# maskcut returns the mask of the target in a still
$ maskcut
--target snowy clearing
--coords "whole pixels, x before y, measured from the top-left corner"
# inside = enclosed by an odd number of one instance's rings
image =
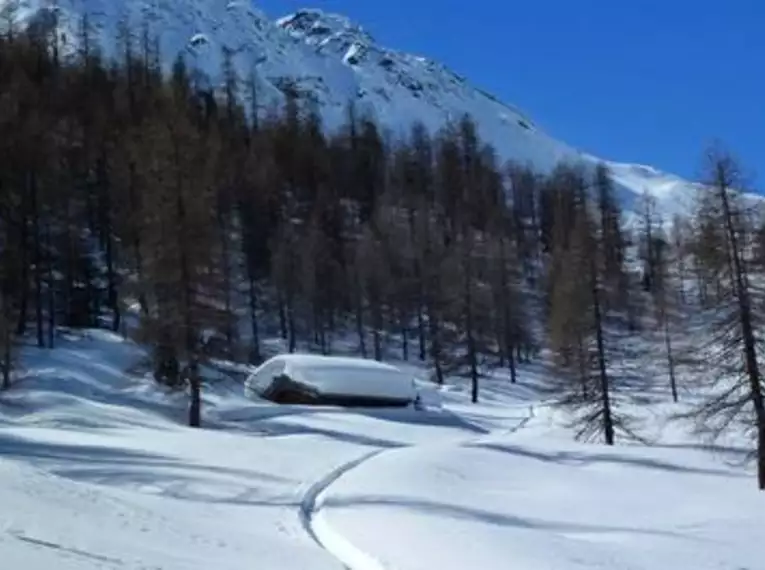
[[[546,442],[530,434],[483,439],[471,444],[445,444],[422,448],[397,450],[380,454],[340,478],[323,498],[321,516],[324,528],[376,561],[373,567],[406,570],[484,568],[583,569],[599,568],[640,569],[669,568],[758,568],[760,554],[749,545],[757,544],[763,521],[762,504],[753,497],[750,478],[703,452],[679,448],[609,450],[559,441]]]
[[[170,395],[139,375],[142,349],[107,332],[63,337],[54,351],[24,350],[25,375],[10,392],[0,396],[0,554],[8,568],[50,569],[131,568],[307,569],[529,569],[622,568],[639,570],[674,567],[760,569],[759,537],[765,513],[748,470],[681,440],[677,432],[667,446],[607,448],[575,444],[534,394],[543,368],[526,367],[517,386],[501,376],[486,382],[483,404],[469,405],[464,388],[453,386],[438,393],[444,410],[362,410],[274,405],[246,400],[241,385],[219,379],[206,388],[204,414],[207,430],[184,428],[185,395]]]

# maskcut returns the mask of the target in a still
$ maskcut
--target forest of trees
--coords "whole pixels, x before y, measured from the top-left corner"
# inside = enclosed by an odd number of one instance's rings
[[[664,382],[675,400],[683,397],[683,387],[704,387],[708,396],[692,413],[713,434],[741,426],[755,434],[760,487],[765,489],[765,433],[760,332],[765,309],[760,285],[765,266],[765,224],[736,191],[743,186],[737,164],[721,150],[708,155],[709,177],[693,211],[663,220],[650,195],[643,196],[637,215],[625,216],[608,168],[561,163],[552,173],[540,174],[525,165],[502,162],[467,116],[434,134],[415,124],[407,136],[395,140],[349,103],[345,125],[328,134],[315,105],[285,81],[283,106],[264,109],[258,105],[257,77],[239,78],[227,61],[222,87],[211,93],[179,56],[169,74],[163,74],[155,44],[146,34],[138,42],[125,30],[117,62],[104,60],[83,22],[77,57],[62,57],[57,34],[22,33],[10,25],[0,39],[0,337],[3,387],[10,387],[16,346],[23,340],[52,349],[59,327],[106,327],[132,335],[151,348],[156,381],[190,390],[189,424],[201,425],[201,363],[212,356],[261,363],[264,335],[281,336],[290,351],[310,349],[330,354],[351,338],[364,358],[418,360],[427,364],[436,383],[457,375],[468,379],[477,402],[482,378],[501,366],[515,383],[519,364],[549,349],[557,371],[549,386],[551,401],[570,409],[580,437],[597,437],[612,445],[621,436],[639,437],[623,404],[630,395]],[[690,329],[696,334],[693,344],[682,340]]]

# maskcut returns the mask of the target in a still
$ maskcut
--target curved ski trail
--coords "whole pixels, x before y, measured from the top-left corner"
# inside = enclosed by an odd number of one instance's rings
[[[306,532],[319,546],[338,560],[346,570],[392,570],[379,561],[374,557],[358,548],[340,533],[334,530],[322,513],[324,499],[333,485],[348,473],[383,454],[425,447],[429,444],[413,444],[399,447],[378,449],[339,466],[309,486],[300,503],[300,517],[302,525]],[[513,427],[480,436],[455,441],[455,446],[468,446],[493,435],[510,435],[524,428],[535,416],[535,405],[530,405],[526,416]]]

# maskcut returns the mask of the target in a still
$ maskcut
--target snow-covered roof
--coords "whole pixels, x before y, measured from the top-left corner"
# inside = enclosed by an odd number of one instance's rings
[[[284,363],[283,372],[299,383],[311,387],[323,395],[337,395],[410,401],[415,398],[417,392],[413,378],[395,366],[367,359],[307,354],[287,354],[273,357],[264,363],[248,378],[246,385],[250,389],[262,393],[273,381],[274,371],[271,366],[275,363]]]
[[[399,369],[391,365],[373,360],[350,357],[330,356],[302,353],[296,353],[277,356],[273,358],[284,362],[292,369],[304,368],[329,367],[374,369],[392,371],[402,373]]]

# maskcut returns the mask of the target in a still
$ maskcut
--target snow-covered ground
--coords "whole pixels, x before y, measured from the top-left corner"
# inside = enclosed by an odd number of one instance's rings
[[[677,448],[607,450],[537,437],[533,421],[522,432],[459,443],[441,443],[423,448],[395,450],[378,455],[338,480],[322,498],[318,520],[351,567],[409,570],[487,568],[556,569],[647,569],[670,568],[719,569],[762,568],[762,555],[757,546],[764,520],[762,501],[756,497],[751,478],[699,451]]]
[[[761,538],[765,511],[750,472],[700,448],[674,431],[671,444],[610,449],[573,443],[555,415],[539,402],[535,389],[545,373],[541,367],[523,368],[520,384],[512,387],[504,376],[486,382],[482,404],[468,405],[465,389],[453,386],[441,393],[444,408],[423,413],[411,410],[375,411],[276,406],[244,399],[240,384],[223,376],[208,386],[205,397],[206,430],[184,428],[185,396],[164,393],[143,376],[141,348],[110,334],[95,332],[61,338],[55,351],[24,350],[25,377],[0,398],[0,553],[3,568],[257,569],[506,569],[762,569]]]

